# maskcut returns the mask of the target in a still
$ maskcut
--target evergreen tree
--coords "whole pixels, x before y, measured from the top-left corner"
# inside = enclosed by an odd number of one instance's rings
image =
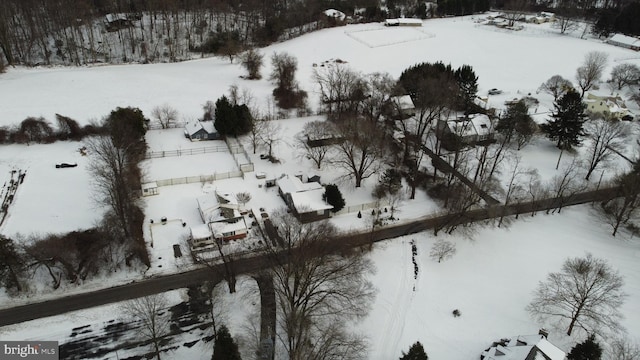
[[[325,185],[325,193],[323,194],[323,198],[328,204],[333,206],[332,212],[337,212],[343,209],[345,205],[345,201],[337,185],[333,184]]]
[[[580,137],[586,135],[583,131],[583,125],[587,117],[585,113],[586,106],[582,101],[580,94],[572,89],[560,98],[554,104],[555,109],[549,122],[541,125],[541,128],[551,140],[557,140],[557,147],[563,150],[569,149],[574,146],[580,145],[581,141]]]
[[[412,345],[409,350],[407,354],[403,352],[403,357],[400,357],[400,360],[428,360],[428,357],[422,345],[418,340],[417,342]]]
[[[401,189],[402,185],[402,176],[400,172],[394,168],[387,168],[380,178],[378,183],[374,191],[373,195],[378,198],[384,198],[387,194],[394,195]]]
[[[514,136],[518,139],[518,150],[533,136],[536,128],[536,124],[528,113],[529,109],[524,100],[521,100],[516,103],[508,105],[505,114],[500,118],[496,127],[496,131],[497,131],[506,137],[506,141],[510,142]]]
[[[573,347],[567,357],[568,360],[600,360],[602,355],[602,349],[600,345],[595,340],[594,335],[590,335],[584,342],[580,343]]]
[[[238,346],[230,334],[228,329],[225,325],[221,325],[218,330],[214,345],[214,351],[212,356],[212,360],[242,360],[238,349]]]
[[[4,287],[11,291],[14,289],[19,292],[23,290],[22,289],[20,278],[22,273],[26,268],[27,265],[23,255],[12,240],[1,235],[0,236],[0,286]]]
[[[214,125],[217,131],[222,135],[236,136],[248,133],[251,129],[253,120],[250,111],[246,105],[233,105],[226,96],[223,96],[215,102],[215,116]]]
[[[467,112],[472,109],[477,92],[477,84],[478,78],[470,65],[463,65],[455,71],[455,79],[458,84],[459,88],[459,100],[461,109]]]

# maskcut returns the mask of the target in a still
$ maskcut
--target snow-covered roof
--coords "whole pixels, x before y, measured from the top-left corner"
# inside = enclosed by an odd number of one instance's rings
[[[318,211],[329,210],[334,207],[326,203],[323,199],[324,189],[315,189],[311,190],[302,192],[291,193],[291,197],[294,205],[298,213],[302,213],[312,211]]]
[[[294,206],[299,213],[314,211],[319,211],[333,208],[332,206],[327,204],[322,198],[325,190],[323,186],[316,182],[310,182],[304,183],[297,177],[288,175],[277,180],[276,183],[283,194],[290,194]]]
[[[498,344],[481,353],[481,359],[486,360],[524,360],[528,359],[537,360],[565,360],[565,353],[547,340],[543,335],[523,335],[506,340],[506,343]]]
[[[613,43],[622,44],[633,47],[640,47],[640,39],[633,37],[621,34],[614,34],[608,41],[608,42]]]
[[[151,189],[159,187],[158,186],[156,182],[150,182],[148,183],[143,183],[141,186],[142,190],[146,190]]]
[[[226,233],[231,233],[246,232],[247,228],[244,218],[240,217],[234,222],[219,221],[208,224],[211,231],[216,238],[221,238]]]
[[[423,21],[421,19],[407,18],[397,18],[395,19],[386,19],[385,22],[386,25],[418,25],[422,26]]]
[[[290,193],[290,194],[315,190],[322,190],[324,189],[320,183],[314,182],[303,183],[298,177],[288,175],[278,180],[277,179],[276,183],[280,189],[284,194]]]
[[[204,222],[214,222],[228,219],[229,218],[235,218],[241,216],[237,208],[237,203],[224,204],[220,204],[217,199],[214,195],[206,194],[208,195],[203,195],[197,198],[198,207],[201,214]],[[221,208],[229,209],[233,210],[233,217],[225,217],[223,211],[221,211]]]
[[[415,106],[410,96],[408,95],[403,95],[401,96],[396,96],[391,98],[391,99],[397,107],[401,110],[410,110],[415,109]]]
[[[196,240],[207,239],[212,237],[212,233],[208,225],[206,224],[201,224],[193,226],[189,229],[191,230],[191,235],[192,239]]]
[[[328,9],[324,11],[324,14],[327,16],[335,18],[341,21],[343,21],[346,17],[345,13],[344,13],[341,11],[334,9]]]
[[[210,134],[216,132],[216,130],[212,121],[207,121],[203,122],[199,121],[193,121],[185,124],[185,132],[189,135],[191,136],[197,133],[198,131],[203,130]]]
[[[479,136],[490,135],[492,130],[491,127],[491,122],[488,116],[484,114],[475,114],[470,116],[470,120],[474,127],[476,132]]]
[[[448,125],[452,133],[457,135],[461,137],[466,137],[473,136],[477,135],[475,128],[472,123],[472,122],[465,119],[460,120],[451,120],[447,121],[447,125]]]

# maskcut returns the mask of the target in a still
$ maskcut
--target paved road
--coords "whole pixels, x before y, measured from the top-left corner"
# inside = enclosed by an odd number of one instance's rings
[[[79,310],[186,287],[193,284],[198,284],[206,280],[222,281],[223,269],[221,265],[216,268],[204,268],[183,273],[156,277],[128,284],[81,294],[0,310],[0,326],[8,325],[50,316],[62,314],[70,311]],[[619,193],[616,188],[607,188],[573,195],[569,198],[557,199],[544,199],[531,202],[477,209],[466,212],[419,219],[408,223],[383,228],[372,232],[351,234],[335,239],[336,250],[361,246],[388,239],[432,229],[484,220],[494,218],[580,204],[596,201],[603,201],[616,197]],[[234,269],[237,274],[250,274],[269,267],[271,257],[267,255],[259,255],[234,261]]]

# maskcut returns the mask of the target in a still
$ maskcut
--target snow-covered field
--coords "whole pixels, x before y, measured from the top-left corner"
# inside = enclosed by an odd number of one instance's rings
[[[470,240],[458,234],[451,238],[458,246],[458,254],[451,260],[438,265],[427,257],[433,238],[427,233],[377,244],[371,254],[379,271],[372,279],[379,291],[372,313],[357,328],[370,338],[370,359],[395,359],[416,340],[422,341],[432,359],[473,359],[494,340],[512,335],[536,333],[539,326],[523,311],[537,283],[551,271],[558,270],[565,257],[582,255],[588,251],[607,260],[625,276],[625,290],[629,295],[622,310],[626,317],[624,324],[633,338],[640,338],[640,242],[624,233],[613,239],[608,227],[596,218],[588,205],[564,210],[562,215],[520,219],[509,229],[482,229]],[[535,121],[543,122],[551,106],[550,95],[534,94],[541,83],[556,73],[573,81],[575,70],[589,51],[603,51],[610,55],[606,75],[614,65],[625,62],[640,64],[639,53],[615,47],[594,39],[583,40],[570,36],[560,36],[546,25],[527,25],[523,31],[510,32],[476,24],[473,17],[427,20],[421,29],[385,28],[377,24],[354,25],[324,30],[262,49],[265,56],[264,78],[268,78],[271,53],[286,51],[298,58],[298,82],[310,95],[310,106],[317,108],[317,95],[312,77],[313,65],[339,58],[363,73],[387,71],[396,78],[407,67],[422,61],[472,65],[479,78],[479,93],[484,95],[489,88],[500,88],[504,94],[489,97],[489,104],[503,109],[504,101],[530,93],[541,101]],[[238,64],[215,58],[172,64],[131,65],[67,68],[10,69],[0,76],[0,126],[14,126],[28,116],[41,116],[53,121],[55,112],[74,118],[82,125],[106,115],[117,106],[139,106],[148,117],[153,107],[166,103],[177,109],[182,119],[194,119],[202,115],[201,105],[226,93],[231,84],[250,90],[259,106],[265,106],[274,86],[266,80],[250,81],[239,78],[245,72]],[[58,142],[53,144],[0,146],[0,182],[5,182],[11,169],[28,171],[0,233],[7,235],[69,231],[91,227],[103,212],[95,205],[86,158],[77,151],[82,143]],[[174,261],[171,247],[186,233],[179,220],[192,224],[200,221],[195,199],[213,186],[235,192],[248,191],[253,195],[248,206],[273,211],[285,205],[273,188],[260,187],[261,182],[250,173],[245,178],[159,188],[159,195],[145,198],[146,221],[163,217],[177,221],[165,227],[144,228],[151,251],[153,273],[174,271],[188,265]],[[273,177],[300,171],[321,176],[323,183],[337,182],[340,173],[329,167],[317,171],[308,160],[297,156],[292,139],[306,123],[319,117],[279,120],[284,139],[273,150],[282,163],[274,165],[253,154],[245,138],[244,142],[257,171]],[[147,160],[144,164],[147,180],[212,174],[237,169],[229,152],[213,153]],[[83,315],[90,322],[107,321],[112,311],[85,312],[1,328],[1,339],[54,339],[62,341]],[[558,152],[548,140],[540,139],[523,150],[523,166],[537,169],[545,181],[554,176]],[[167,151],[208,146],[212,143],[190,143],[176,130],[149,133],[150,151]],[[439,211],[437,204],[420,191],[415,200],[402,202],[398,215],[403,221]],[[357,189],[349,182],[339,183],[348,205],[370,202],[373,178]],[[354,213],[334,217],[331,221],[344,230],[368,227],[366,216],[359,220]],[[233,333],[241,333],[242,313],[252,306],[233,306]],[[409,240],[417,240],[419,275],[414,281]],[[552,337],[567,350],[572,340],[557,336],[563,331],[555,331]],[[55,169],[58,162],[78,163],[77,168]],[[462,316],[454,319],[450,311],[460,309]],[[14,301],[4,298],[0,301],[5,307]],[[191,358],[191,354],[181,353],[176,358]],[[99,286],[110,282],[101,278]]]

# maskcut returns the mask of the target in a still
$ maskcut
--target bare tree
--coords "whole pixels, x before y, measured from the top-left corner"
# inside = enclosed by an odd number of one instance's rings
[[[117,220],[123,239],[130,239],[133,235],[133,230],[135,215],[137,211],[137,198],[134,191],[135,174],[131,170],[137,165],[131,158],[128,146],[118,147],[110,136],[100,136],[87,139],[86,144],[91,159],[88,168],[93,178],[93,182],[97,192],[98,202],[108,206]]]
[[[267,120],[255,117],[254,114],[254,120],[251,125],[249,136],[252,147],[253,154],[256,154],[257,149],[261,144],[261,135],[264,129],[268,122]]]
[[[210,100],[208,100],[202,105],[203,111],[203,119],[201,120],[207,121],[212,120],[214,119],[215,109],[216,108],[214,102]]]
[[[134,299],[123,303],[121,310],[125,315],[139,320],[138,334],[146,341],[152,342],[153,350],[157,360],[160,360],[161,344],[162,338],[169,334],[169,319],[163,316],[163,312],[168,308],[168,303],[164,294],[157,294]]]
[[[504,14],[505,17],[508,21],[508,26],[514,26],[515,22],[520,20],[524,17],[528,10],[529,4],[526,0],[507,0],[504,4],[505,9]]]
[[[609,360],[640,360],[640,345],[629,338],[625,336],[614,339],[611,343],[607,352]]]
[[[252,48],[247,51],[241,55],[240,59],[243,66],[244,66],[248,73],[247,78],[251,80],[257,80],[262,78],[261,72],[260,72],[263,62],[264,55],[257,50]]]
[[[359,121],[355,119],[345,119],[342,123],[337,125],[337,132],[344,139],[335,146],[336,150],[335,154],[331,160],[332,164],[347,171],[343,178],[353,178],[355,181],[355,187],[360,187],[363,180],[368,178],[378,171],[386,154],[384,143],[383,131],[379,129],[377,124],[369,121]]]
[[[296,86],[295,74],[298,66],[297,59],[293,56],[285,52],[281,53],[274,53],[271,58],[272,66],[272,71],[269,80],[275,81],[278,89],[284,89],[282,90],[292,91]]]
[[[624,63],[616,65],[612,70],[611,75],[611,80],[617,90],[621,90],[625,86],[637,83],[640,79],[640,68],[636,64]]]
[[[445,260],[452,258],[455,254],[457,250],[454,243],[447,241],[443,239],[438,239],[433,245],[430,252],[430,256],[434,261],[436,260],[440,263]]]
[[[248,203],[252,198],[251,194],[248,192],[238,192],[240,193],[236,193],[235,197],[238,202],[242,207],[243,208],[245,207],[246,203]]]
[[[336,141],[335,131],[331,123],[324,121],[311,121],[304,125],[303,131],[296,136],[295,143],[296,147],[301,150],[300,156],[312,160],[318,169],[322,169],[322,164],[330,152],[332,143]]]
[[[590,141],[588,145],[588,161],[584,163],[587,165],[587,172],[585,178],[587,180],[600,164],[606,164],[615,153],[621,151],[625,145],[624,142],[627,135],[627,128],[623,122],[601,119],[589,121],[585,125],[585,131]]]
[[[573,84],[568,80],[559,75],[554,75],[546,81],[539,87],[539,91],[543,91],[550,94],[554,97],[554,102],[558,102],[556,101],[565,94],[568,90],[573,89]]]
[[[535,292],[535,297],[527,307],[530,314],[541,321],[551,318],[557,320],[566,326],[568,321],[567,335],[571,335],[576,327],[583,329],[587,333],[598,333],[606,328],[613,330],[620,329],[619,321],[622,317],[619,310],[626,296],[622,291],[624,283],[620,274],[612,269],[605,260],[594,258],[590,253],[584,257],[568,258],[564,263],[560,272],[550,273],[545,282],[540,282]]]
[[[169,105],[165,103],[164,105],[154,107],[152,111],[152,117],[158,121],[163,129],[169,128],[176,123],[178,117],[178,113],[177,110],[173,108]]]
[[[608,56],[606,53],[597,51],[592,51],[586,54],[583,64],[576,71],[576,78],[581,91],[580,95],[582,99],[585,93],[591,89],[599,81],[602,76],[608,60]]]
[[[617,234],[620,225],[626,224],[636,215],[640,209],[640,173],[636,170],[626,174],[622,175],[615,180],[615,185],[618,186],[619,196],[603,203],[602,208],[607,220],[613,228],[612,236]]]
[[[268,151],[268,155],[271,160],[275,159],[273,156],[273,150],[274,146],[282,140],[282,129],[279,123],[274,120],[264,121],[259,135],[260,141],[263,145],[267,147]]]
[[[560,213],[566,201],[576,194],[586,189],[588,184],[580,178],[578,171],[579,169],[579,161],[574,157],[571,162],[563,168],[561,174],[554,176],[549,187],[550,194],[549,195],[553,197],[554,201],[553,208],[554,208],[553,213],[557,212]],[[551,208],[548,208],[547,214],[551,213]]]
[[[338,63],[336,64],[327,64],[320,68],[314,68],[313,73],[314,79],[319,87],[321,104],[329,119],[339,121],[358,112],[358,108],[363,97],[364,81],[361,74],[353,70],[346,65]]]
[[[371,262],[359,252],[352,253],[346,248],[341,248],[331,241],[337,234],[337,229],[327,221],[301,224],[291,214],[281,211],[272,217],[275,228],[284,245],[284,250],[272,248],[272,259],[275,265],[272,269],[280,317],[278,336],[288,359],[295,360],[334,358],[347,359],[362,359],[365,355],[362,351],[364,344],[362,339],[348,332],[348,321],[363,317],[368,311],[375,291],[367,277],[373,270]]]

